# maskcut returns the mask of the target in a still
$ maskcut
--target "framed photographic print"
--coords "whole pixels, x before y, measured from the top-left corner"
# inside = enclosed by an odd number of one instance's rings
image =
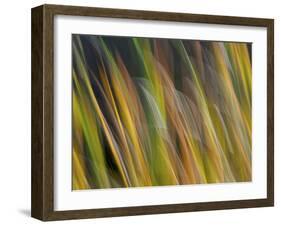
[[[273,206],[274,200],[274,21],[269,19],[204,15],[51,5],[43,5],[32,9],[32,216],[42,220],[59,220],[209,210]]]

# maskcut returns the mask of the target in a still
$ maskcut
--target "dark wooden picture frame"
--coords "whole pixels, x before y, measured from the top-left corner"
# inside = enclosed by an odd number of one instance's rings
[[[43,5],[32,9],[32,188],[31,213],[32,217],[45,221],[88,218],[107,217],[133,215],[169,213],[193,211],[212,210],[257,207],[274,206],[274,19],[269,19],[205,15],[144,11],[69,6],[51,5]],[[53,117],[54,107],[53,101],[54,95],[54,65],[53,61],[54,57],[54,15],[89,16],[116,18],[139,19],[146,20],[188,22],[214,24],[249,26],[263,27],[267,28],[267,198],[263,199],[255,199],[232,201],[226,201],[162,205],[113,208],[61,211],[54,211],[54,172],[53,151],[54,115]]]

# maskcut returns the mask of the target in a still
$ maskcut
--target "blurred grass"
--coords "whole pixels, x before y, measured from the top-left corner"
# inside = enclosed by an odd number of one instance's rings
[[[138,38],[124,38],[84,35],[73,35],[72,45],[73,65],[73,189],[150,186],[251,181],[251,133],[252,129],[251,114],[251,69],[250,46],[246,43],[217,42]]]

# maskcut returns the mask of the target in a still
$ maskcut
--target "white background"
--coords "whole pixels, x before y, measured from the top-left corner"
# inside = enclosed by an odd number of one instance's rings
[[[0,165],[0,225],[43,225],[40,221],[30,218],[30,142],[30,47],[30,8],[46,2],[42,1],[10,1],[1,1],[0,12],[0,26],[1,30],[0,39],[0,143],[1,150]],[[53,222],[47,224],[56,225],[109,225],[188,225],[236,225],[280,225],[281,201],[281,182],[280,178],[281,164],[279,151],[281,147],[279,136],[281,129],[281,122],[277,115],[281,113],[281,102],[279,98],[281,94],[280,80],[281,66],[277,64],[281,59],[281,44],[280,40],[281,20],[280,7],[277,0],[257,1],[234,0],[230,1],[216,0],[166,0],[103,0],[97,1],[73,0],[65,1],[59,0],[51,1],[47,3],[68,4],[120,8],[125,8],[194,13],[215,14],[239,16],[267,17],[275,18],[275,98],[275,136],[275,165],[276,178],[275,208],[264,208],[216,211],[144,216],[96,219],[73,221]]]

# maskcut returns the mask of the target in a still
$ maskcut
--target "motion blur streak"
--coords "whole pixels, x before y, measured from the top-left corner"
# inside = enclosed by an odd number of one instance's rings
[[[252,97],[251,44],[245,43],[145,38],[78,35],[73,34],[72,39],[72,98],[73,126],[72,130],[73,150],[73,190],[107,188],[153,186],[235,182],[251,181],[251,142],[252,124],[251,113]]]

